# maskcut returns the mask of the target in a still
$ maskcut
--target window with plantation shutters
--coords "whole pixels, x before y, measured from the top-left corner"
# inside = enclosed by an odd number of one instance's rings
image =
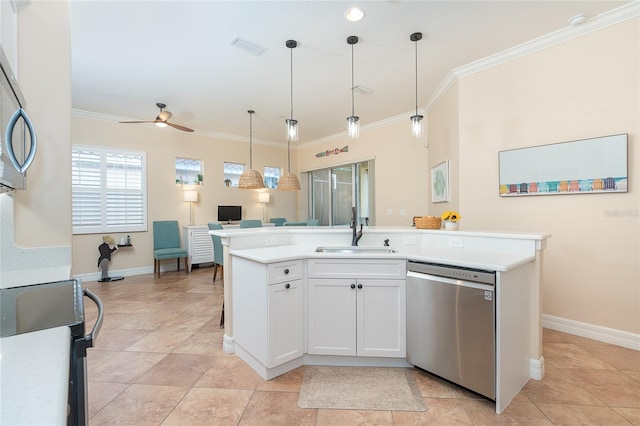
[[[146,153],[105,148],[74,145],[72,151],[72,218],[74,234],[128,232],[147,231],[146,192]]]

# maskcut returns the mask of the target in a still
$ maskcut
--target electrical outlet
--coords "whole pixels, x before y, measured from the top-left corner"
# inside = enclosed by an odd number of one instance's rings
[[[269,246],[273,246],[277,244],[277,238],[273,237],[268,237],[270,238],[266,238],[266,245]]]
[[[416,245],[417,243],[417,237],[415,236],[411,236],[411,235],[409,236],[403,236],[403,244],[406,245]]]
[[[464,245],[463,238],[457,237],[453,238],[450,238],[449,241],[449,246],[452,247],[462,248]]]

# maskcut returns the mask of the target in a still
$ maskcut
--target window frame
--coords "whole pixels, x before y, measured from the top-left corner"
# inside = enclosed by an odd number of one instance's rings
[[[71,184],[72,196],[72,235],[105,233],[106,234],[124,232],[146,232],[148,228],[147,152],[86,145],[74,144],[72,148],[72,163],[71,168],[72,180]],[[81,186],[75,182],[77,175],[74,158],[79,150],[99,156],[99,171],[96,176],[100,184]],[[110,157],[137,157],[134,161],[140,161],[139,174],[135,173],[132,178],[135,185],[126,186],[127,174],[125,173],[125,187],[122,187],[122,180],[115,179],[115,185],[107,183],[109,166],[114,167],[116,161],[108,161]],[[134,204],[134,209],[139,208],[142,213],[131,215],[137,219],[135,223],[110,223],[109,211],[114,212],[113,206],[116,206],[116,213],[121,219],[122,215],[118,211],[118,207],[127,204],[126,200],[119,203],[113,203],[114,193],[116,198],[124,196],[132,196],[140,201]],[[99,212],[99,220],[95,220],[93,224],[84,224],[76,222],[76,203],[81,202],[75,197],[75,192],[86,192],[95,194],[94,207],[98,198],[99,209],[87,209],[87,215],[97,217]],[[126,171],[135,170],[135,167],[125,167]],[[111,195],[112,202],[108,201]],[[125,210],[125,219],[127,215]]]

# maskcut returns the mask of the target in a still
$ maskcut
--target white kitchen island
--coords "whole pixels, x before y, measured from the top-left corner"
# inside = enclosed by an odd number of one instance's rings
[[[437,230],[416,230],[412,228],[366,228],[359,245],[381,247],[387,238],[396,253],[316,253],[317,246],[349,246],[352,231],[347,228],[307,228],[212,231],[222,237],[225,254],[225,284],[226,321],[224,350],[236,353],[267,380],[301,365],[409,366],[405,359],[405,292],[406,260],[414,260],[495,271],[497,278],[496,317],[496,411],[500,414],[529,378],[540,379],[545,374],[542,354],[540,289],[542,278],[542,254],[549,234],[504,234],[485,232],[452,232]],[[350,297],[330,280],[348,279],[355,284],[365,279],[367,289],[379,288],[377,293],[371,290],[368,297],[382,321],[374,323],[377,333],[365,333],[376,317],[354,319],[353,324],[348,323],[349,309],[362,301],[348,302]],[[349,334],[364,339],[351,344]],[[343,330],[335,325],[345,323]]]

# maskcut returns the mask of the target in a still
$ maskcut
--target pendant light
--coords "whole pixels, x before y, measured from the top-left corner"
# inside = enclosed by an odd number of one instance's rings
[[[298,121],[293,118],[293,49],[297,47],[297,41],[293,40],[286,40],[286,47],[290,49],[290,55],[291,59],[290,66],[290,95],[291,93],[290,103],[291,107],[290,112],[290,118],[286,119],[287,129],[287,140],[290,141],[294,141],[294,142],[298,140]]]
[[[412,135],[417,138],[421,138],[423,131],[423,116],[418,114],[418,65],[417,42],[422,39],[422,33],[417,32],[410,35],[410,40],[415,43],[415,85],[416,113],[410,119],[411,121]]]
[[[277,189],[284,191],[291,191],[300,190],[300,184],[298,179],[296,175],[290,171],[290,140],[287,141],[288,147],[288,171],[281,176],[278,182]]]
[[[250,117],[250,160],[249,169],[244,171],[240,177],[238,187],[242,189],[257,189],[264,188],[264,182],[261,174],[257,171],[252,169],[252,115],[256,112],[252,110],[248,110]]]
[[[354,107],[354,92],[355,88],[354,81],[354,45],[358,43],[358,36],[350,36],[347,38],[347,42],[351,47],[351,54],[352,58],[351,65],[351,96],[352,112],[351,116],[347,117],[348,127],[348,134],[350,138],[354,139],[358,138],[359,134],[359,117],[355,116]]]
[[[291,173],[290,160],[290,142],[298,140],[297,120],[293,120],[293,49],[297,47],[297,41],[293,40],[286,40],[286,47],[290,49],[291,55],[291,72],[290,76],[291,86],[290,84],[291,92],[291,113],[290,118],[286,120],[287,128],[287,133],[286,137],[287,141],[288,165],[288,170],[279,179],[277,187],[278,190],[287,191],[293,191],[300,190],[300,184],[297,176],[293,173]]]

